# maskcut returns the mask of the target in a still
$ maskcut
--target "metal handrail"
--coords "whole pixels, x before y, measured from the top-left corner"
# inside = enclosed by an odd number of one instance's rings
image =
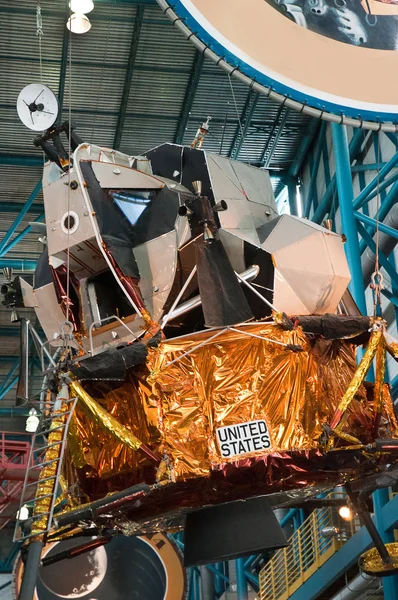
[[[95,321],[90,325],[89,330],[89,336],[90,352],[91,356],[94,356],[94,351],[92,335],[93,328],[97,325],[101,325],[106,322],[114,319],[120,323],[137,341],[138,337],[117,315],[112,315],[112,316],[104,318],[100,320]]]
[[[260,573],[260,600],[286,600],[321,566],[351,537],[362,527],[357,516],[350,521],[345,521],[340,517],[337,506],[326,506],[314,511],[294,533],[289,540],[289,546],[276,551],[273,557],[264,567]],[[327,527],[335,527],[341,532],[335,537],[325,537],[321,532]],[[338,492],[329,493],[328,498],[341,498],[342,494]]]

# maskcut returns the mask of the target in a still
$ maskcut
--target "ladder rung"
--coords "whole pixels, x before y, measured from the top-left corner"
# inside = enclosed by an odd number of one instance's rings
[[[39,448],[35,448],[34,451],[37,452],[43,450],[45,450],[52,447],[63,443],[63,440],[61,440],[56,442],[55,442],[49,445],[40,447]]]
[[[39,465],[40,468],[49,464],[51,464],[55,462],[57,462],[61,459],[60,458],[57,458],[44,462]]]
[[[52,475],[52,476],[47,477],[43,479],[39,479],[33,482],[26,484],[25,488],[30,487],[34,485],[38,485],[38,484],[52,479],[56,479],[57,476],[56,475]]]
[[[41,531],[32,534],[26,535],[21,535],[21,537],[15,539],[14,541],[24,541],[37,536],[38,535],[45,533],[49,531],[49,527],[45,528],[39,530]]]
[[[44,435],[45,434],[50,433],[56,431],[60,429],[65,429],[66,425],[67,424],[63,424],[61,425],[56,427],[41,431],[40,433]]]
[[[51,497],[55,494],[51,493],[49,494],[48,494],[41,496],[37,498],[35,497],[33,500],[33,505],[36,501],[37,502],[43,499],[49,497]]]
[[[47,511],[49,512],[40,513],[36,515],[32,515],[32,516],[28,518],[30,519],[35,519],[42,518],[44,516],[51,514],[51,511]]]

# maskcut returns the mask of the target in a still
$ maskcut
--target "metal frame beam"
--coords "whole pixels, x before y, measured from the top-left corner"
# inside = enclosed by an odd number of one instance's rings
[[[315,147],[313,165],[311,172],[311,177],[304,209],[302,215],[308,218],[313,203],[317,185],[317,178],[320,164],[325,142],[326,136],[327,125],[325,121],[322,121],[320,127],[317,141]],[[314,206],[315,210],[317,208]]]
[[[317,134],[318,129],[320,125],[319,120],[315,119],[310,119],[309,124],[305,131],[296,154],[296,156],[289,169],[289,176],[297,177],[300,171],[302,164],[306,157],[309,149],[311,146]]]
[[[28,260],[24,259],[4,258],[0,258],[0,269],[7,267],[10,267],[17,271],[26,272],[34,272],[37,265],[37,261],[28,259]]]
[[[239,123],[238,123],[230,149],[229,156],[232,159],[237,160],[241,149],[245,140],[248,131],[260,96],[258,92],[254,92],[251,88],[248,93]]]
[[[1,254],[10,241],[12,237],[16,230],[23,220],[25,216],[28,212],[42,188],[42,181],[40,180],[36,185],[22,209],[13,223],[3,238],[0,243],[0,254]]]
[[[183,143],[185,131],[188,125],[190,113],[194,102],[196,92],[199,84],[200,78],[203,68],[205,58],[204,54],[196,50],[196,51],[193,63],[182,106],[178,121],[177,127],[174,138],[174,143],[179,144]]]
[[[279,122],[276,124],[277,130],[267,157],[264,156],[264,168],[269,168],[275,151],[281,137],[287,120],[289,115],[289,109],[285,108],[281,115]]]
[[[22,203],[6,202],[0,202],[0,213],[19,213],[23,208],[26,205]],[[43,212],[43,204],[34,204],[29,208],[28,213],[34,215],[41,215]]]
[[[42,154],[34,155],[20,155],[8,154],[0,153],[0,165],[12,166],[35,167],[42,167],[44,163]]]
[[[6,246],[4,248],[0,253],[0,257],[2,258],[3,257],[11,250],[23,239],[30,233],[32,229],[32,225],[29,225],[21,232]],[[34,222],[40,222],[44,219],[45,215],[43,212],[40,216],[36,218]]]
[[[345,246],[346,254],[351,274],[351,278],[350,288],[354,299],[363,315],[367,313],[362,271],[361,259],[358,235],[353,205],[353,190],[351,170],[351,163],[346,128],[338,124],[331,123],[332,135],[335,156],[336,168],[336,180],[342,225],[342,230],[347,239]]]
[[[134,69],[138,48],[140,35],[142,26],[145,7],[139,4],[136,11],[130,48],[126,71],[124,84],[118,118],[114,139],[113,148],[117,151],[120,147],[121,139],[126,116]]]
[[[322,222],[326,215],[330,210],[334,195],[336,183],[336,176],[334,175],[329,184],[320,202],[318,207],[314,213],[312,220],[318,224]],[[366,133],[360,129],[356,129],[349,143],[349,153],[350,165],[357,157],[366,138]]]

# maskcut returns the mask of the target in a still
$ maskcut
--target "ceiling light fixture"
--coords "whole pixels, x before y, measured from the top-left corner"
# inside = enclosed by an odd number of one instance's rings
[[[88,18],[85,14],[81,13],[73,13],[67,22],[67,28],[73,33],[79,34],[83,34],[87,32],[91,29],[91,24]]]
[[[71,11],[75,13],[86,14],[90,12],[94,9],[94,2],[91,0],[70,0],[69,5]]]

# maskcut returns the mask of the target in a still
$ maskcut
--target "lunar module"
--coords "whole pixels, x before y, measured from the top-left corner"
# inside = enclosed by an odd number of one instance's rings
[[[278,214],[268,172],[207,152],[200,147],[207,127],[203,125],[191,147],[164,143],[137,157],[81,141],[72,124],[50,127],[34,141],[48,157],[43,174],[46,239],[32,282],[20,276],[6,291],[4,302],[11,307],[33,307],[47,339],[42,348],[49,360],[39,406],[44,456],[29,525],[20,533],[29,551],[25,571],[27,580],[44,543],[73,536],[96,535],[100,541],[117,534],[132,536],[185,530],[185,562],[188,566],[283,546],[287,542],[271,508],[296,505],[339,484],[346,485],[352,503],[364,518],[378,550],[380,572],[394,572],[398,564],[379,537],[368,512],[368,497],[375,488],[391,485],[398,477],[398,426],[385,377],[386,352],[396,355],[395,345],[386,335],[383,318],[360,315],[347,289],[350,279],[342,236],[305,219]],[[21,372],[18,399],[26,401],[25,380]],[[373,361],[375,365],[375,383],[364,381]],[[356,364],[356,347],[363,346],[362,359]]]

